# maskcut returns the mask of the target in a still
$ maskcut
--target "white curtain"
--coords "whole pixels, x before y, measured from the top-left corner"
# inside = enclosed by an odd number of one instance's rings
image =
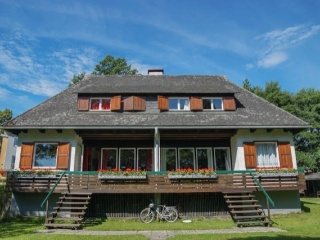
[[[188,100],[184,100],[184,108],[182,109],[186,110],[189,110],[189,101]]]
[[[273,166],[278,166],[278,161],[276,149],[276,145],[273,143],[258,143],[260,144],[256,144],[257,161],[257,165],[260,167]]]

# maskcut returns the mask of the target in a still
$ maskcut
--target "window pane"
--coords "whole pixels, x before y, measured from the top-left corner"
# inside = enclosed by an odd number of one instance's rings
[[[142,170],[151,171],[153,170],[153,150],[151,149],[138,149],[138,170]]]
[[[203,109],[211,109],[211,99],[204,99],[202,100],[203,102]]]
[[[213,99],[213,103],[214,109],[222,109],[222,99]]]
[[[215,149],[215,156],[216,166],[216,170],[229,170],[229,167],[227,167],[228,161],[229,161],[228,156],[228,154],[227,149]]]
[[[58,144],[36,144],[35,155],[34,167],[55,167],[56,165],[57,145]]]
[[[134,149],[121,149],[120,152],[120,169],[123,171],[128,168],[133,169],[134,169]]]
[[[176,170],[176,150],[174,149],[162,149],[161,154],[161,161],[163,161],[162,165],[161,163],[162,169],[162,170],[171,171]]]
[[[99,110],[100,99],[91,99],[90,108],[92,110]]]
[[[209,162],[212,161],[211,152],[211,150],[209,149],[197,149],[197,157],[198,165],[198,169],[209,168]]]
[[[169,98],[169,109],[178,109],[178,99],[173,99]]]
[[[180,99],[180,110],[189,110],[189,99]]]
[[[110,110],[110,99],[102,99],[101,109],[104,110]]]
[[[180,168],[189,168],[194,169],[194,149],[179,149],[179,158]]]
[[[278,166],[278,159],[276,149],[276,144],[274,143],[256,143],[257,164],[259,167],[274,166]]]
[[[115,149],[103,149],[103,160],[102,158],[103,164],[102,162],[103,169],[105,165],[106,167],[107,170],[116,169],[117,167],[116,160],[117,162],[117,150]]]

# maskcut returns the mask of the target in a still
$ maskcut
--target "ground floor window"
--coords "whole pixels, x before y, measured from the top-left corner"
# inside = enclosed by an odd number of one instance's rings
[[[34,162],[33,166],[36,167],[56,167],[57,158],[57,154],[58,144],[54,143],[36,143],[35,145]]]
[[[230,152],[229,148],[214,148],[215,167],[216,170],[231,170]]]
[[[135,152],[135,148],[131,148],[129,149],[119,149],[119,156],[120,162],[119,160],[120,165],[119,169],[123,171],[126,169],[136,169],[136,161]]]
[[[257,166],[260,167],[266,167],[279,166],[279,163],[277,151],[277,144],[273,142],[256,142],[255,145],[256,149],[257,161]]]
[[[142,149],[138,149],[138,151],[137,158],[138,156],[137,163],[137,169],[140,170],[152,171],[154,169],[153,166],[153,149],[147,148],[140,148]]]

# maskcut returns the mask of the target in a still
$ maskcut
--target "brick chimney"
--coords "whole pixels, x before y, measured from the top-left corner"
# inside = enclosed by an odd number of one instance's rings
[[[148,71],[148,75],[164,75],[164,70],[162,69],[149,69]]]

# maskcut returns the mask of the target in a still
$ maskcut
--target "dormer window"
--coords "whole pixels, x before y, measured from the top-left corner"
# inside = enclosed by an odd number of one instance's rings
[[[168,98],[169,104],[169,110],[190,110],[189,102],[189,98],[186,98],[170,97]]]
[[[111,99],[109,98],[91,98],[90,101],[90,111],[110,111],[111,101]]]
[[[223,103],[222,98],[202,98],[203,108],[205,110],[223,110]]]

